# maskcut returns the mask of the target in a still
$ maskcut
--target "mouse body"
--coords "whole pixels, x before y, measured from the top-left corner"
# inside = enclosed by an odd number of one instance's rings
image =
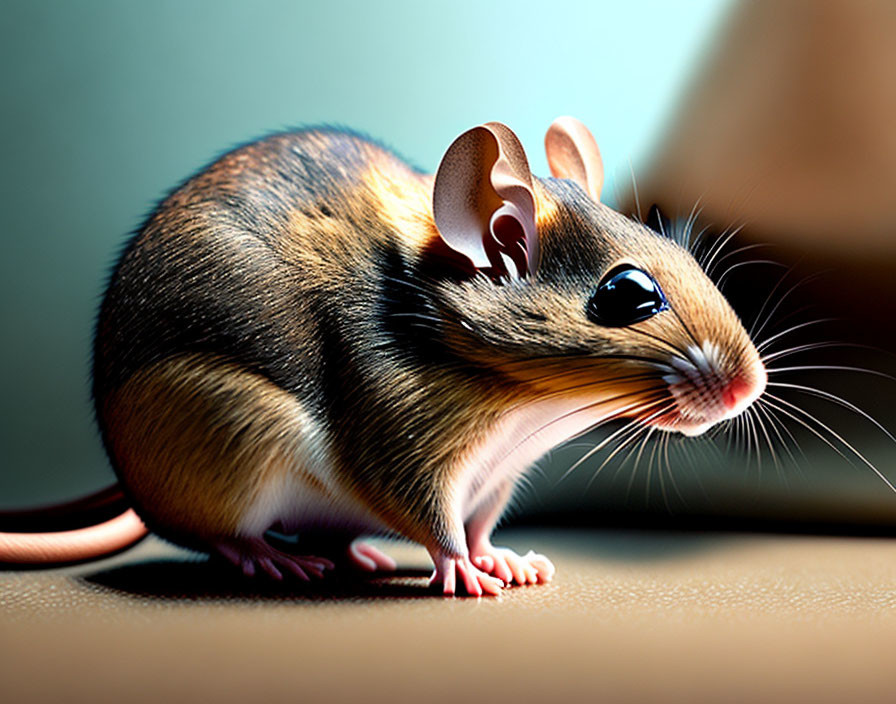
[[[311,579],[345,564],[370,570],[394,568],[393,560],[357,538],[372,534],[395,534],[424,545],[434,561],[433,583],[444,593],[497,594],[505,586],[549,581],[555,570],[546,556],[494,547],[489,539],[521,475],[546,451],[612,417],[693,435],[744,410],[765,389],[766,371],[737,316],[685,248],[600,203],[603,167],[592,135],[576,119],[562,118],[552,125],[545,142],[553,178],[535,178],[516,135],[503,124],[489,123],[465,132],[449,147],[434,177],[418,172],[385,148],[347,131],[316,129],[277,134],[232,151],[172,192],[126,247],[110,279],[96,326],[92,390],[104,445],[130,503],[150,530],[182,546],[222,555],[246,572]],[[265,537],[269,531],[298,535],[298,554],[280,549]]]

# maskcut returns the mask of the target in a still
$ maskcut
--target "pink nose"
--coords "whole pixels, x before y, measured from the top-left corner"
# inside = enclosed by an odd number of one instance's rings
[[[753,388],[752,384],[744,379],[741,375],[731,381],[723,390],[722,395],[723,402],[726,408],[730,411],[734,409],[746,398],[750,395]]]

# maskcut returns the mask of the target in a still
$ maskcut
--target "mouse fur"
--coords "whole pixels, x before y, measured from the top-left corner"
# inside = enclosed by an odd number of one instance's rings
[[[104,444],[127,497],[150,530],[178,544],[223,555],[249,574],[319,576],[344,559],[368,569],[393,567],[394,562],[355,538],[368,534],[396,534],[425,545],[435,564],[434,582],[446,593],[494,594],[507,584],[549,581],[554,568],[543,555],[521,556],[490,544],[490,535],[523,472],[545,451],[611,417],[625,417],[693,435],[741,410],[763,391],[766,374],[748,335],[726,301],[683,247],[600,203],[593,150],[575,148],[583,133],[573,134],[571,153],[589,166],[550,178],[531,177],[521,147],[506,127],[492,123],[448,151],[457,160],[473,156],[489,165],[495,192],[508,194],[512,242],[497,234],[504,260],[490,251],[497,268],[470,265],[482,253],[456,245],[434,213],[433,199],[448,188],[480,187],[478,171],[458,177],[442,167],[435,180],[368,139],[336,129],[309,129],[272,135],[226,154],[168,196],[122,252],[100,309],[94,345],[93,394]],[[597,326],[584,312],[603,274],[622,263],[647,270],[666,294],[668,309],[629,327]],[[286,554],[265,540],[268,529],[298,534],[302,555]],[[452,203],[476,200],[451,191]]]

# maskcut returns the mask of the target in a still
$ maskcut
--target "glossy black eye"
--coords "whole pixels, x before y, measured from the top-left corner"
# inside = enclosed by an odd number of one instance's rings
[[[656,281],[647,273],[630,265],[621,265],[608,272],[587,304],[586,313],[590,320],[601,325],[614,327],[625,326],[644,320],[668,308],[666,298]]]

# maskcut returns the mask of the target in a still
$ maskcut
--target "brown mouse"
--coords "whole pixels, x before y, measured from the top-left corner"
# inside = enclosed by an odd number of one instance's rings
[[[613,417],[694,435],[744,410],[765,388],[767,371],[737,316],[685,248],[600,203],[603,167],[594,138],[577,119],[559,118],[544,140],[553,178],[534,178],[519,140],[507,126],[493,122],[466,131],[450,145],[434,178],[414,170],[387,150],[357,135],[335,130],[308,130],[274,135],[228,153],[167,196],[124,250],[103,299],[95,336],[93,390],[103,441],[133,510],[105,525],[104,533],[77,553],[70,540],[88,540],[92,527],[54,536],[0,535],[0,560],[84,559],[127,544],[148,529],[182,546],[223,555],[248,573],[315,578],[342,562],[367,569],[392,568],[395,562],[357,538],[371,534],[396,534],[425,545],[435,565],[433,581],[444,593],[497,594],[504,586],[549,581],[555,570],[546,557],[493,547],[489,537],[520,477],[545,451]],[[278,549],[265,538],[270,529],[299,536],[300,555]]]

